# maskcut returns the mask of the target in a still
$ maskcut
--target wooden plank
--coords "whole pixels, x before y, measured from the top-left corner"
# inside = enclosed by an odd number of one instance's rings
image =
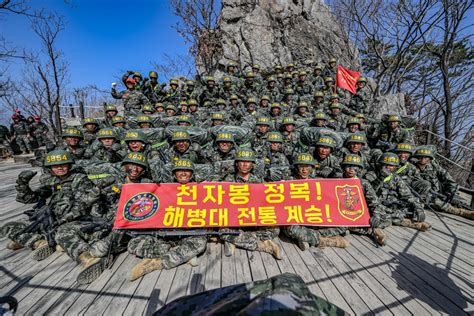
[[[237,248],[235,251],[234,259],[235,261],[236,268],[237,284],[251,282],[252,278],[250,268],[247,251]]]
[[[168,296],[169,291],[174,279],[177,269],[176,268],[168,270],[162,270],[160,274],[154,289],[150,295],[150,299],[148,302],[144,302],[146,306],[143,315],[151,315],[155,312],[160,308],[166,304],[166,300]],[[150,275],[159,273],[159,271],[153,271]]]
[[[424,304],[424,307],[432,313],[447,312],[455,310],[459,313],[459,308],[450,303],[448,307],[445,306],[445,299],[436,291],[416,273],[412,272],[410,268],[411,265],[398,259],[398,255],[392,252],[388,253],[391,250],[386,246],[374,250],[372,245],[361,239],[354,239],[368,251],[372,254],[367,256],[375,263],[383,263],[387,264],[392,273],[390,276],[398,283],[401,288],[410,293],[410,295]]]
[[[278,260],[277,263],[280,269],[281,273],[285,273],[287,272],[292,273],[296,273],[289,259],[289,255],[288,255],[284,246],[283,247],[283,243],[288,243],[288,241],[285,241],[279,238],[278,237],[275,241],[280,245],[282,256],[282,260]]]
[[[176,274],[172,284],[167,298],[166,303],[173,301],[178,298],[186,295],[188,286],[190,286],[190,280],[191,276],[192,268],[189,264],[185,263],[176,268]]]
[[[205,252],[201,255],[198,258],[199,265],[197,267],[193,267],[192,270],[189,285],[185,294],[190,295],[198,293],[205,291],[205,279],[207,268],[209,257],[207,254],[208,251],[207,248],[210,244],[207,244]]]
[[[221,269],[222,244],[214,242],[210,242],[212,243],[208,243],[206,255],[209,255],[207,268],[205,276],[205,286],[206,290],[210,290],[221,287]]]
[[[268,278],[281,274],[281,270],[280,270],[275,258],[270,254],[264,253],[260,253],[261,255],[262,263],[265,270],[265,272]]]
[[[147,301],[150,299],[151,294],[155,288],[158,279],[162,272],[161,270],[150,275],[146,278],[141,278],[130,283],[139,283],[134,293],[132,298],[124,310],[123,315],[130,315],[130,316],[143,314],[146,306]],[[107,315],[115,315],[117,314],[111,313]]]
[[[222,276],[221,283],[222,287],[225,287],[233,285],[238,283],[238,279],[236,270],[235,255],[233,256],[228,257],[223,254],[221,259],[222,261]],[[188,291],[188,295],[190,294]]]
[[[369,260],[367,254],[355,243],[354,239],[364,238],[363,237],[355,236],[346,236],[352,245],[346,249],[347,255],[340,257],[357,272],[367,284],[369,287],[377,288],[377,292],[381,292],[384,297],[382,300],[386,308],[391,310],[396,315],[405,315],[412,314],[413,311],[418,311],[424,313],[428,312],[425,308],[416,301],[410,298],[410,294],[401,289],[394,280],[384,272],[388,269],[383,269]]]
[[[248,255],[250,266],[252,276],[252,280],[255,281],[264,280],[268,278],[266,273],[262,259],[261,253],[258,251],[248,251]]]

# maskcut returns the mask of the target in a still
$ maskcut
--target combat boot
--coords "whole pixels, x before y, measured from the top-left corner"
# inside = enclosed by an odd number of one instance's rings
[[[386,239],[387,239],[385,234],[381,228],[374,228],[372,234],[374,236],[375,240],[379,245],[384,246],[386,243]]]
[[[51,247],[46,240],[40,240],[36,242],[35,242],[33,248],[34,246],[34,249],[31,254],[32,259],[36,260],[37,261],[41,261],[47,258],[52,255],[55,251],[55,247]]]
[[[282,258],[281,254],[281,250],[278,244],[277,244],[271,240],[266,240],[262,241],[258,241],[256,250],[259,251],[269,253],[273,255],[276,259],[281,260]]]
[[[89,284],[96,280],[102,273],[106,268],[106,258],[100,258],[99,261],[94,264],[91,265],[82,271],[81,271],[76,280],[78,284],[82,285]]]
[[[24,247],[20,244],[14,241],[9,241],[9,242],[6,247],[7,249],[14,250],[18,250],[23,248]]]
[[[133,281],[141,277],[146,274],[147,274],[156,270],[160,270],[164,268],[163,263],[161,259],[144,259],[134,267],[131,272],[130,277],[130,281]]]
[[[444,211],[447,213],[459,216],[465,218],[473,220],[474,218],[474,212],[450,205]]]
[[[235,245],[231,243],[226,241],[225,243],[224,241],[224,255],[227,257],[233,256],[235,252]]]
[[[298,240],[298,247],[303,251],[304,251],[308,250],[310,246],[308,242],[300,240]]]
[[[332,237],[320,237],[320,240],[319,247],[323,248],[326,247],[330,247],[347,248],[349,244],[347,240],[346,240],[341,236],[336,236]]]
[[[422,231],[426,231],[430,229],[431,227],[431,225],[429,223],[425,222],[413,222],[412,220],[408,219],[403,219],[403,220],[400,225],[400,226],[407,227]]]
[[[87,268],[95,264],[100,261],[101,258],[95,257],[93,257],[90,253],[86,251],[87,252],[83,252],[78,258],[79,263],[85,268]]]

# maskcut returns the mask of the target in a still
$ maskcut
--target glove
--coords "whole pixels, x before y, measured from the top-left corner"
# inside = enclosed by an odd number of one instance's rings
[[[328,168],[325,168],[320,171],[319,170],[319,175],[324,178],[326,178],[330,176],[332,172],[332,170]]]
[[[111,85],[112,89],[115,89],[117,85],[114,81]]]
[[[19,175],[17,180],[17,184],[20,185],[28,184],[33,177],[38,173],[30,170],[23,170]]]
[[[110,150],[114,151],[115,152],[116,152],[122,149],[122,147],[119,143],[115,143],[111,146]]]

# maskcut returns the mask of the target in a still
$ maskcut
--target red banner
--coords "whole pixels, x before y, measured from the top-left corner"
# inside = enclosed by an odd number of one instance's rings
[[[118,209],[114,225],[115,229],[183,228],[210,227],[274,226],[289,225],[338,226],[369,226],[369,214],[359,179],[322,179],[320,180],[307,180],[287,181],[259,184],[228,183],[224,182],[191,183],[186,185],[176,184],[129,184],[123,185]]]
[[[362,76],[360,72],[350,70],[338,65],[336,80],[336,86],[344,89],[349,91],[353,94],[356,94],[356,87],[357,79]]]

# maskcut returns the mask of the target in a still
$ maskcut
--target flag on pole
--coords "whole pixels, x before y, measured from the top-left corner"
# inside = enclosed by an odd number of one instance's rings
[[[344,89],[349,91],[353,94],[356,94],[356,87],[357,79],[362,76],[360,72],[350,70],[338,65],[337,73],[336,78],[336,86]]]

